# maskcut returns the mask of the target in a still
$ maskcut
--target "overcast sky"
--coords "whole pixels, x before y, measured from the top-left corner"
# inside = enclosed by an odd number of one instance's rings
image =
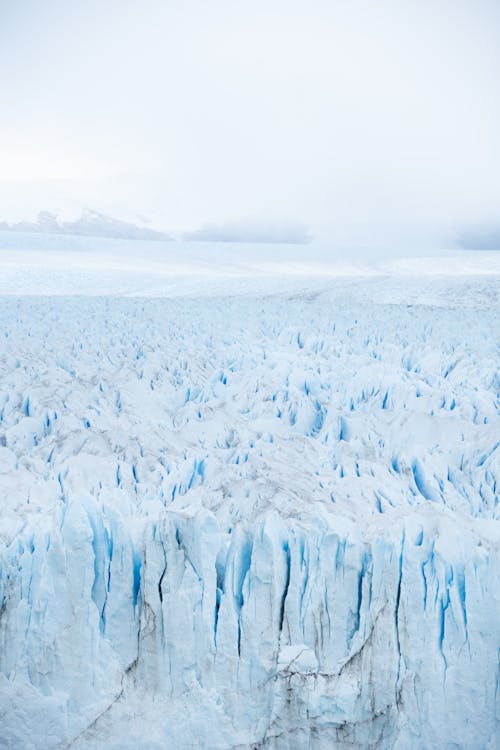
[[[33,217],[40,208],[73,213],[85,205],[129,218],[136,214],[167,230],[194,229],[200,225],[256,217],[309,224],[314,235],[335,242],[443,243],[459,224],[496,220],[500,207],[500,1],[496,0],[264,0],[199,0],[0,0],[0,218]]]

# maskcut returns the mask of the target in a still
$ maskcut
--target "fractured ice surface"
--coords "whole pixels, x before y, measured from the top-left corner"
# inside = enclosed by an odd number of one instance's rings
[[[338,301],[334,292],[305,295],[192,299],[28,298],[1,300],[0,475],[2,498],[0,533],[0,746],[10,748],[337,748],[496,748],[500,746],[500,468],[498,307],[427,307]]]

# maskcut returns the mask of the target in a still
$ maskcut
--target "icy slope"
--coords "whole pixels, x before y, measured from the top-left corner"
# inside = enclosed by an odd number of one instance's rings
[[[4,298],[1,302],[0,466],[2,494],[0,608],[0,745],[11,748],[405,748],[497,748],[500,734],[500,551],[498,375],[498,310],[471,280],[468,300],[478,299],[479,308],[412,307],[345,300],[338,290],[260,298],[225,297],[208,299]]]

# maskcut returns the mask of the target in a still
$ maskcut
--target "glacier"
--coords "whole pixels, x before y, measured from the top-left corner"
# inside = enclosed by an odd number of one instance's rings
[[[19,749],[305,748],[488,749],[500,748],[500,480],[498,275],[432,276],[412,281],[390,273],[335,278],[294,276],[284,282],[252,277],[246,286],[233,278],[186,281],[177,298],[165,290],[166,279],[121,277],[116,295],[82,292],[78,268],[72,272],[73,296],[21,293],[20,269],[7,264],[6,272],[20,287],[1,297],[0,460],[0,747]],[[28,261],[23,271],[30,293],[44,271]]]

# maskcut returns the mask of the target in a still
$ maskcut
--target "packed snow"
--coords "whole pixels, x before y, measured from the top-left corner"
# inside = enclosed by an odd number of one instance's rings
[[[0,746],[17,750],[134,750],[258,748],[489,749],[500,748],[500,576],[499,269],[495,254],[454,253],[439,257],[349,262],[330,261],[326,252],[261,247],[230,256],[231,248],[171,244],[134,256],[127,243],[18,247],[9,238],[0,251],[0,374]]]

